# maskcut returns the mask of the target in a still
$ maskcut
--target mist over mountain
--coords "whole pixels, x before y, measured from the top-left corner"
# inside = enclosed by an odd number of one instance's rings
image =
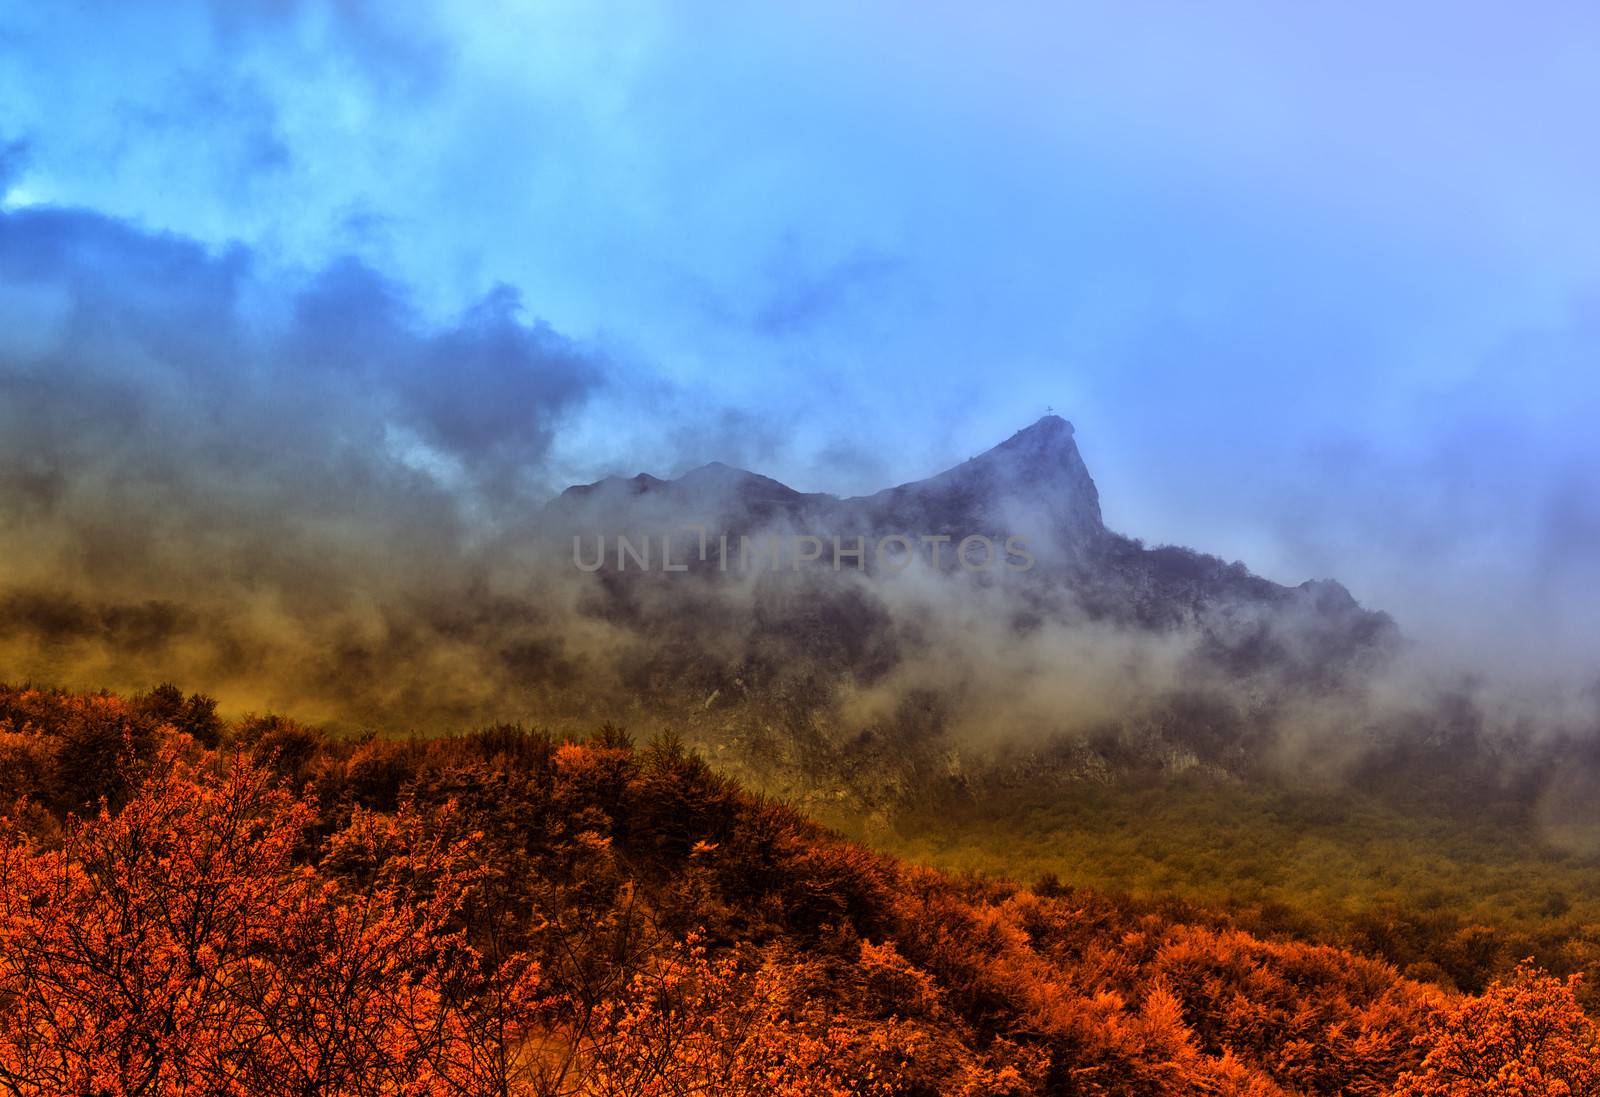
[[[350,259],[295,274],[245,244],[218,250],[85,209],[32,206],[0,210],[0,273],[8,322],[0,333],[0,656],[9,679],[136,691],[170,680],[215,695],[230,712],[290,711],[341,729],[437,730],[505,720],[562,727],[606,717],[640,730],[673,725],[722,758],[752,760],[779,787],[828,787],[842,773],[877,798],[928,780],[995,766],[1082,775],[1146,766],[1237,771],[1282,763],[1345,773],[1378,741],[1459,725],[1464,710],[1489,741],[1582,739],[1600,723],[1582,674],[1511,690],[1497,661],[1430,660],[1437,632],[1400,628],[1326,577],[1282,586],[1199,550],[1145,545],[1105,526],[1095,474],[1129,483],[1127,455],[1090,472],[1066,420],[1049,416],[973,459],[901,485],[847,498],[794,490],[761,472],[796,467],[780,419],[708,408],[529,315],[517,292],[501,285],[452,317],[426,318],[411,291],[380,268]],[[559,490],[580,426],[607,408],[606,445],[632,440],[666,472],[687,456],[738,455],[753,473],[713,463],[672,479],[645,474]],[[819,555],[808,567],[713,567],[688,525],[758,555],[770,540]],[[617,534],[643,539],[659,564],[663,533],[687,572],[616,568]],[[608,536],[612,564],[592,572],[576,567],[571,536]],[[987,537],[994,566],[969,570],[956,559],[962,539]],[[878,542],[902,535],[918,561],[879,567]],[[883,467],[892,439],[856,445],[854,468]],[[626,411],[637,392],[668,397],[667,412],[644,420]],[[833,537],[863,547],[864,566],[832,568]],[[1500,773],[1518,751],[1497,747],[1483,771]],[[1216,475],[1194,494],[1201,505],[1226,493]],[[1506,627],[1542,620],[1534,603]],[[1331,550],[1322,576],[1345,575]]]
[[[302,294],[292,325],[262,348],[257,392],[278,391],[285,418],[314,395],[328,422],[300,419],[301,448],[273,452],[255,419],[195,421],[185,400],[146,401],[143,423],[170,431],[159,447],[115,441],[61,451],[65,433],[40,431],[115,382],[115,358],[86,332],[61,352],[106,363],[100,373],[64,369],[51,389],[23,359],[7,378],[13,444],[34,441],[4,485],[14,523],[1,644],[16,677],[141,689],[174,677],[214,693],[233,709],[294,708],[337,725],[431,728],[502,719],[558,723],[598,709],[621,722],[682,725],[715,750],[771,763],[785,785],[822,767],[848,771],[853,752],[905,738],[923,760],[946,750],[1134,736],[1151,757],[1194,763],[1192,744],[1172,740],[1170,704],[1205,712],[1213,765],[1236,768],[1284,729],[1358,724],[1404,648],[1395,624],[1326,577],[1287,587],[1188,547],[1150,547],[1104,526],[1098,490],[1068,421],[1051,414],[974,458],[932,476],[855,498],[800,492],[764,475],[714,462],[670,480],[645,473],[570,487],[542,506],[515,485],[504,449],[450,447],[483,432],[433,414],[406,433],[335,410],[363,374],[296,373],[283,351],[329,337],[323,311],[337,301],[349,360],[383,354],[415,358],[422,377],[437,354],[483,361],[483,377],[569,370],[571,391],[533,381],[510,396],[564,401],[596,375],[580,353],[516,318],[514,301],[488,301],[445,337],[418,337],[393,289],[350,267],[324,275]],[[54,214],[12,219],[22,230],[143,261],[152,244],[92,218]],[[242,275],[235,267],[165,243],[153,249],[198,300],[238,301]],[[207,352],[168,340],[161,325],[150,328],[181,392]],[[242,313],[208,320],[214,338],[252,348],[260,339]],[[457,409],[468,417],[504,398],[488,391]],[[358,425],[373,449],[335,443]],[[290,504],[287,485],[317,483],[322,487]],[[92,485],[123,483],[109,507]],[[133,322],[142,306],[111,297]]]
[[[1244,567],[1177,546],[1153,549],[1104,527],[1096,485],[1077,448],[1071,423],[1050,414],[985,453],[932,477],[856,498],[799,492],[757,473],[712,463],[669,481],[645,474],[570,487],[544,509],[541,535],[561,543],[572,538],[574,565],[603,573],[615,585],[633,568],[661,571],[683,568],[700,575],[735,571],[851,572],[884,578],[911,566],[985,585],[1002,582],[1021,616],[1021,632],[1044,622],[1192,631],[1213,657],[1239,673],[1272,669],[1333,680],[1353,665],[1392,652],[1398,633],[1389,617],[1365,610],[1334,580],[1311,580],[1291,589],[1253,575]]]
[[[1384,613],[1363,607],[1329,577],[1285,587],[1191,548],[1151,547],[1105,527],[1099,491],[1069,423],[1050,415],[972,459],[925,478],[852,498],[797,491],[761,473],[714,462],[672,479],[643,474],[556,491],[552,455],[577,409],[610,399],[632,382],[601,356],[531,318],[504,286],[444,324],[421,320],[403,286],[352,260],[294,279],[270,271],[248,247],[217,253],[83,210],[44,208],[0,212],[0,268],[15,321],[0,340],[0,653],[8,677],[80,688],[147,689],[169,679],[216,696],[230,712],[288,710],[340,729],[437,730],[505,720],[563,728],[608,718],[642,732],[673,726],[715,756],[776,788],[886,802],[932,783],[997,771],[1085,775],[1198,767],[1225,774],[1284,764],[1345,773],[1381,743],[1446,724],[1439,711],[1470,711],[1490,743],[1516,733],[1578,742],[1597,722],[1582,681],[1516,698],[1495,681],[1427,668]],[[681,408],[661,437],[689,439],[692,421],[722,424],[688,449],[759,454],[771,421],[693,417]],[[660,562],[663,535],[683,572],[616,566],[619,534]],[[576,565],[574,535],[590,563],[603,536],[610,561],[592,572]],[[1517,752],[1497,747],[1480,768],[1498,775]],[[834,569],[835,539],[862,554]]]

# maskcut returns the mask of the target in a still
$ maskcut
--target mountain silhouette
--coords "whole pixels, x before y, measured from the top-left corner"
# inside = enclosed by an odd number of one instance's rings
[[[1054,563],[1085,559],[1104,548],[1108,535],[1102,520],[1097,488],[1076,446],[1072,424],[1051,414],[977,457],[932,477],[892,487],[868,496],[841,498],[827,493],[802,493],[767,476],[714,461],[668,481],[643,472],[632,478],[611,477],[589,484],[571,486],[545,508],[545,524],[562,529],[586,526],[595,532],[633,532],[709,523],[737,538],[782,519],[796,533],[877,537],[892,534],[961,538],[977,534],[1001,540],[1010,535],[1024,536]]]
[[[957,599],[966,585],[1005,584],[1007,597],[998,604],[1021,631],[1037,623],[1106,625],[1153,634],[1188,632],[1210,666],[1236,678],[1266,677],[1329,688],[1392,653],[1399,636],[1389,616],[1363,608],[1337,580],[1319,579],[1287,587],[1251,573],[1247,566],[1174,545],[1154,548],[1104,527],[1098,489],[1078,449],[1072,423],[1049,414],[984,453],[928,478],[856,497],[800,492],[770,477],[716,462],[671,479],[642,474],[570,487],[544,509],[539,525],[557,553],[570,552],[573,538],[587,544],[614,612],[635,620],[641,612],[665,625],[677,617],[697,621],[705,603],[697,587],[660,582],[663,558],[704,579],[732,570],[768,567],[748,609],[777,639],[790,626],[816,638],[818,650],[871,650],[870,637],[889,615],[875,613],[875,581],[890,571],[872,547],[898,535],[911,544],[925,566],[937,561]],[[739,558],[739,545],[770,537],[816,539],[806,568],[753,553]],[[961,559],[1020,560],[1005,553],[1013,538],[1026,546],[1027,568],[963,569]],[[611,549],[621,535],[647,546],[657,573]],[[844,546],[863,546],[865,561],[845,554],[842,568],[832,568],[835,537]],[[969,536],[988,540],[958,559],[958,546]],[[658,543],[663,536],[675,542],[663,556]],[[646,585],[653,591],[646,602],[636,592]]]

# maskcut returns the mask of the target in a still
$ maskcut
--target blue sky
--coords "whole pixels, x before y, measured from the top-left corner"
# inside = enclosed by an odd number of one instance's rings
[[[13,253],[0,296],[0,340],[13,358],[92,373],[55,345],[69,308],[51,288],[78,262],[156,325],[177,266],[200,314],[215,297],[231,318],[212,362],[165,381],[159,339],[138,369],[186,391],[262,355],[290,356],[328,401],[372,403],[356,429],[332,416],[306,420],[378,446],[462,489],[512,483],[526,496],[613,472],[675,472],[714,458],[755,467],[809,490],[861,491],[934,472],[998,441],[1051,408],[1073,420],[1114,528],[1239,558],[1282,582],[1331,575],[1423,631],[1457,640],[1489,633],[1532,660],[1592,651],[1600,635],[1600,431],[1600,8],[1576,3],[1265,4],[310,4],[0,5],[0,181],[10,246],[56,257],[32,264]],[[293,414],[248,386],[217,382],[217,397]],[[466,345],[466,382],[442,375]]]

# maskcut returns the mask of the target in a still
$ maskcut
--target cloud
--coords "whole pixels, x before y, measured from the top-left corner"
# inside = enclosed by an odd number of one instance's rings
[[[1600,326],[1594,306],[1582,300],[1554,321],[1513,331],[1453,379],[1437,381],[1394,407],[1382,432],[1345,431],[1303,447],[1302,459],[1264,477],[1260,504],[1271,530],[1264,542],[1350,583],[1367,602],[1387,608],[1434,657],[1533,682],[1561,675],[1589,681],[1600,669],[1600,566],[1593,549],[1600,526],[1600,501],[1593,487],[1600,474],[1600,450],[1591,427],[1600,416],[1600,381],[1591,364],[1600,357]]]
[[[600,390],[606,373],[598,357],[525,315],[515,293],[501,288],[442,326],[422,323],[402,287],[361,263],[345,260],[301,280],[269,273],[251,248],[211,250],[184,238],[146,232],[91,212],[40,207],[0,213],[0,293],[8,319],[0,336],[0,581],[11,609],[0,647],[24,671],[91,685],[100,672],[114,685],[192,673],[239,696],[285,703],[320,674],[317,657],[366,670],[341,684],[357,710],[404,678],[460,651],[522,642],[514,621],[488,640],[478,636],[484,599],[467,594],[488,567],[478,549],[498,524],[535,508],[550,492],[546,461],[558,424]],[[491,665],[475,673],[487,692],[500,680]],[[525,606],[523,623],[539,619],[537,607]]]
[[[81,687],[146,688],[167,679],[219,695],[230,710],[279,709],[346,728],[447,729],[506,719],[581,729],[614,718],[642,733],[673,725],[781,785],[835,770],[867,797],[892,794],[921,767],[1030,765],[1035,753],[1057,751],[1070,772],[1095,773],[1122,757],[1153,765],[1332,764],[1360,754],[1368,727],[1430,703],[1434,668],[1396,667],[1338,697],[1298,672],[1330,663],[1313,619],[1284,613],[1271,629],[1244,611],[1206,627],[1098,620],[1061,584],[1024,587],[912,572],[895,581],[750,573],[722,583],[651,574],[635,587],[577,573],[539,506],[560,482],[563,438],[598,421],[638,446],[638,464],[667,473],[729,455],[759,467],[784,445],[775,419],[731,408],[610,360],[532,317],[517,291],[502,285],[442,324],[426,320],[403,283],[371,264],[346,258],[304,275],[283,274],[249,246],[214,248],[86,211],[35,206],[0,214],[0,595],[0,666],[6,675]],[[1562,491],[1524,509],[1542,520],[1549,567],[1584,566],[1575,546],[1596,521],[1576,469]],[[1283,650],[1256,669],[1223,672],[1207,645],[1249,649],[1252,636]],[[662,513],[632,512],[628,529],[683,520],[678,502]],[[1509,728],[1529,713],[1559,715],[1543,696],[1492,722]],[[1246,751],[1267,728],[1284,732],[1276,755]],[[873,454],[844,448],[833,460],[868,464]],[[1445,463],[1477,475],[1481,467],[1453,454]],[[704,505],[720,508],[714,473]]]
[[[582,402],[601,382],[599,361],[545,326],[525,319],[515,292],[500,287],[447,325],[431,328],[419,322],[400,287],[358,261],[339,261],[302,284],[284,284],[262,273],[251,250],[239,246],[213,253],[190,240],[141,232],[115,220],[82,211],[42,209],[12,212],[0,220],[0,274],[9,290],[39,305],[11,331],[26,330],[26,349],[10,336],[0,345],[12,427],[7,444],[26,436],[34,454],[82,449],[83,409],[92,408],[128,433],[118,447],[124,456],[172,452],[188,459],[197,475],[243,450],[274,465],[320,460],[333,469],[342,454],[383,466],[381,441],[390,428],[405,431],[464,467],[472,489],[501,488],[508,471],[537,474],[558,418]]]
[[[819,269],[807,265],[793,239],[786,241],[781,260],[773,264],[772,278],[774,285],[768,298],[756,308],[755,326],[769,335],[785,335],[836,323],[842,319],[840,314],[858,310],[895,275],[901,272],[902,262],[894,258],[863,249]]]
[[[16,178],[20,176],[28,155],[28,143],[20,138],[8,141],[0,140],[0,198],[3,198],[6,191]]]

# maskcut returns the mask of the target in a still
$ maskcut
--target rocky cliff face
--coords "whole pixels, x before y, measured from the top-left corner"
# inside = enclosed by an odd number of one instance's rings
[[[574,536],[587,542],[586,611],[622,636],[623,685],[643,712],[666,713],[721,760],[750,763],[760,780],[803,793],[819,771],[849,784],[903,791],[956,770],[971,774],[1004,757],[1084,775],[1138,765],[1244,767],[1264,751],[1273,711],[1359,689],[1365,672],[1392,652],[1396,631],[1387,616],[1364,609],[1335,581],[1283,587],[1234,564],[1184,548],[1153,548],[1104,528],[1097,489],[1067,421],[1050,415],[968,462],[930,477],[857,498],[802,493],[756,473],[713,463],[671,481],[643,475],[570,488],[539,516],[550,554],[569,560]],[[832,539],[869,544],[898,535],[919,544],[919,567],[907,573],[868,558],[862,568],[830,566]],[[742,539],[814,540],[815,559],[744,568],[718,563],[716,548],[725,535],[731,554]],[[1003,550],[1011,537],[1026,540],[1029,568],[961,568],[955,546],[976,534]],[[615,550],[618,534],[653,551],[650,567]],[[665,535],[682,573],[662,570],[659,540]],[[924,541],[942,540],[942,565],[935,568]]]
[[[901,531],[961,537],[979,533],[1001,541],[1013,535],[1025,538],[1045,564],[1059,564],[1090,559],[1101,549],[1106,537],[1097,488],[1076,446],[1073,425],[1054,415],[1044,418],[981,455],[930,478],[890,488],[870,496],[843,501],[840,508],[844,516],[873,531]]]
[[[1316,658],[1341,662],[1393,639],[1389,618],[1364,610],[1337,581],[1315,580],[1292,589],[1255,576],[1245,567],[1181,547],[1152,548],[1105,529],[1097,487],[1077,447],[1072,423],[1050,414],[984,453],[937,475],[856,498],[802,493],[768,477],[713,462],[672,481],[644,474],[569,488],[546,508],[541,523],[559,553],[574,535],[593,538],[597,550],[604,538],[676,538],[674,561],[689,557],[692,571],[718,570],[690,530],[702,531],[712,544],[725,534],[732,554],[742,538],[815,536],[825,548],[808,567],[829,571],[833,537],[853,545],[859,536],[869,546],[896,534],[910,540],[928,564],[934,539],[940,541],[942,570],[959,574],[955,552],[962,538],[984,536],[1002,553],[1009,538],[1026,544],[1030,567],[1007,580],[1028,593],[1032,609],[1046,616],[1104,622],[1152,630],[1197,628],[1236,670],[1284,653],[1281,633],[1314,634]],[[610,576],[619,571],[614,553],[606,557],[601,570]],[[870,549],[863,570],[876,571]]]
[[[819,537],[829,546],[835,536],[852,543],[860,536],[870,545],[885,537],[903,535],[920,547],[923,538],[950,540],[942,558],[954,568],[954,548],[964,537],[982,536],[1001,546],[1011,536],[1022,539],[1045,568],[1090,564],[1108,544],[1096,487],[1076,446],[1072,424],[1049,415],[983,454],[935,476],[856,498],[801,493],[769,477],[713,462],[672,481],[645,474],[570,487],[547,507],[542,517],[545,531],[562,538],[571,533],[605,536],[671,533],[693,527],[706,529],[714,539],[724,533],[734,540],[773,531]]]

